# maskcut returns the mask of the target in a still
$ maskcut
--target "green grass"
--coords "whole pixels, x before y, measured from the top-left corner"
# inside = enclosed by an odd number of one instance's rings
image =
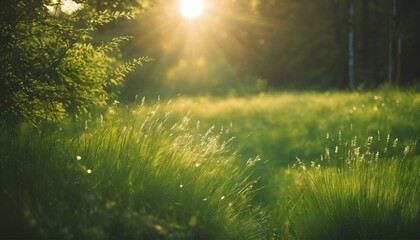
[[[235,154],[227,151],[227,142],[219,141],[220,134],[209,131],[204,135],[193,135],[187,132],[189,125],[187,116],[177,124],[167,125],[165,111],[159,111],[155,105],[153,109],[139,108],[123,118],[115,112],[104,120],[99,118],[68,124],[48,125],[35,129],[22,126],[13,130],[2,128],[1,143],[1,215],[9,217],[2,220],[2,237],[45,238],[130,239],[220,239],[263,238],[265,234],[264,223],[265,213],[256,205],[252,203],[252,181],[248,179],[250,168],[238,164]]]
[[[338,143],[336,150],[329,152],[316,162],[311,162],[309,166],[298,159],[293,168],[281,171],[274,178],[277,183],[281,182],[283,185],[272,186],[273,196],[277,201],[277,217],[276,221],[285,223],[282,230],[284,234],[288,233],[298,239],[417,239],[420,234],[418,227],[420,222],[420,156],[415,154],[416,141],[405,147],[403,151],[398,152],[396,142],[390,142],[389,138],[383,139],[368,137],[363,144],[357,144],[354,138]],[[390,150],[394,153],[389,155]]]
[[[410,141],[410,138],[418,138],[420,131],[420,95],[414,92],[384,90],[384,91],[361,93],[332,92],[322,93],[298,93],[264,94],[242,98],[212,98],[208,97],[186,98],[181,98],[174,101],[174,115],[180,117],[189,112],[193,118],[199,120],[204,129],[208,128],[214,125],[218,127],[229,127],[231,135],[235,136],[235,142],[240,154],[246,158],[258,155],[272,166],[286,166],[293,163],[296,157],[310,161],[318,158],[324,151],[324,140],[327,133],[333,135],[341,131],[344,138],[351,134],[362,139],[375,134],[379,131],[383,139],[390,133],[392,138],[398,138],[403,141]]]
[[[23,124],[14,128],[0,125],[0,216],[9,216],[2,219],[0,238],[16,238],[175,239],[243,239],[382,238],[418,238],[420,186],[418,141],[420,136],[420,94],[408,91],[383,90],[378,92],[356,93],[335,92],[325,93],[296,93],[264,94],[241,98],[181,97],[167,103],[160,101],[154,104],[143,102],[139,105],[110,107],[103,115],[88,115],[55,123],[45,123],[35,127]]]

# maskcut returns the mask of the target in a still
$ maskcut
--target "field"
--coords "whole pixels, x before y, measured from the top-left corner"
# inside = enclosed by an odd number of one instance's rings
[[[246,97],[179,97],[172,100],[136,99],[127,106],[117,103],[108,109],[51,123],[43,123],[36,127],[26,124],[12,128],[2,123],[0,139],[0,191],[1,238],[96,239],[343,239],[418,239],[420,235],[420,152],[417,147],[420,136],[420,93],[408,90],[384,89],[372,92],[305,92],[269,93]]]

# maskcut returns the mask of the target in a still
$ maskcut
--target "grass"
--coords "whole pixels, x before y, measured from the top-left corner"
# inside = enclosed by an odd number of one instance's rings
[[[356,93],[333,92],[327,93],[296,93],[264,94],[242,98],[182,97],[166,103],[143,103],[128,107],[112,106],[102,115],[88,115],[55,123],[45,123],[35,127],[23,124],[13,129],[1,124],[0,145],[0,215],[10,217],[2,220],[1,238],[96,238],[117,239],[123,238],[146,239],[254,239],[397,238],[417,239],[420,235],[417,229],[420,217],[419,205],[416,200],[420,199],[419,152],[417,145],[420,129],[420,94],[408,91],[384,90],[376,92]]]
[[[420,95],[414,92],[384,90],[384,91],[361,93],[332,92],[322,93],[298,93],[264,94],[248,97],[223,99],[206,97],[188,98],[181,98],[174,101],[174,116],[180,117],[189,112],[192,118],[199,120],[204,130],[214,125],[220,127],[224,126],[230,128],[230,133],[236,138],[235,142],[240,154],[246,158],[258,155],[272,166],[286,166],[294,162],[296,157],[311,161],[318,158],[324,151],[324,140],[327,133],[336,135],[340,130],[345,138],[350,134],[364,138],[377,133],[379,131],[383,138],[389,134],[393,137],[408,142],[412,137],[417,138],[420,131],[420,113],[419,109],[420,101]]]
[[[23,126],[14,130],[3,129],[1,137],[1,195],[1,214],[10,218],[2,220],[2,237],[45,238],[81,238],[96,239],[101,238],[130,239],[239,239],[247,237],[258,239],[264,236],[264,212],[252,203],[252,181],[248,180],[249,168],[238,165],[236,156],[226,150],[227,142],[219,141],[220,134],[209,131],[204,135],[192,135],[185,130],[189,127],[188,117],[183,118],[181,122],[168,126],[164,123],[168,117],[156,107],[146,109],[141,107],[123,119],[115,112],[106,119],[99,118],[68,124],[48,125],[35,129]]]
[[[396,151],[397,145],[395,141],[391,143],[388,138],[381,140],[371,136],[362,144],[358,145],[353,138],[339,143],[335,151],[331,153],[327,152],[318,162],[311,162],[310,167],[298,159],[293,169],[289,169],[279,172],[275,178],[277,182],[283,182],[288,184],[272,188],[274,198],[278,201],[276,211],[278,215],[277,221],[284,221],[283,231],[298,239],[417,239],[420,234],[418,227],[420,223],[420,206],[418,202],[420,198],[420,156],[415,154],[416,141],[405,147],[400,153]],[[389,155],[389,151],[395,152]]]

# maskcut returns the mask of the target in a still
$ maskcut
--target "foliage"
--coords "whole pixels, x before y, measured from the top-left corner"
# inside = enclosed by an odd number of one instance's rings
[[[118,37],[100,44],[94,44],[92,40],[92,34],[98,27],[117,20],[135,18],[130,12],[92,11],[82,5],[75,7],[74,12],[65,12],[60,2],[56,3],[44,0],[42,1],[15,1],[7,2],[1,12],[1,24],[0,69],[2,73],[0,81],[1,96],[0,101],[0,118],[13,122],[25,119],[36,122],[42,119],[59,119],[69,112],[76,113],[85,112],[90,108],[104,106],[109,101],[116,86],[121,85],[123,76],[147,59],[139,58],[127,63],[118,63],[116,56],[121,42],[127,41],[128,37]]]

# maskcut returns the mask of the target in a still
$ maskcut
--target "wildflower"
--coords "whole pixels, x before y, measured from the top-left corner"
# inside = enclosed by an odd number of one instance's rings
[[[90,174],[92,173],[92,170],[91,169],[87,169],[87,173]]]
[[[220,200],[226,199],[225,198],[225,196],[222,196]]]
[[[79,156],[76,156],[76,159],[79,161],[82,159],[81,156],[77,155]]]
[[[404,155],[404,159],[410,152],[410,147],[408,146],[407,145],[404,149],[404,153],[403,151]]]
[[[360,147],[356,147],[355,149],[354,147],[354,154],[356,157],[360,156]]]
[[[330,151],[328,147],[325,149],[325,159],[329,160],[330,158]]]
[[[184,125],[188,125],[190,119],[186,116],[184,116],[184,118],[182,120],[182,124]]]
[[[369,136],[366,141],[365,146],[367,146],[368,147],[372,145],[373,140],[373,136]]]
[[[394,141],[392,146],[395,148],[396,148],[398,143],[398,139],[397,137]]]

